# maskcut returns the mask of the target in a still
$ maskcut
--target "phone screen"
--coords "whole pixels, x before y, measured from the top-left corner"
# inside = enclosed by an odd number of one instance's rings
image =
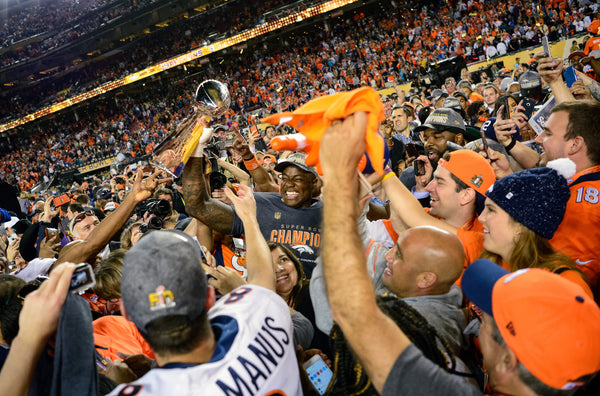
[[[423,160],[418,160],[418,159],[414,161],[415,173],[416,176],[420,176],[425,175],[425,162],[424,164]]]
[[[311,382],[320,395],[323,395],[326,391],[330,383],[333,378],[333,373],[322,359],[317,355],[318,359],[317,359],[305,369]]]
[[[405,147],[406,147],[406,152],[407,158],[411,158],[410,157],[414,158],[418,157],[418,154],[416,149],[413,143],[407,143]]]

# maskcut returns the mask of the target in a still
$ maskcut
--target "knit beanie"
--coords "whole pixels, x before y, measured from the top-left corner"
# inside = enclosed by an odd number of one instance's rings
[[[548,162],[547,167],[529,169],[514,173],[496,181],[487,192],[487,197],[493,201],[516,220],[535,233],[550,240],[562,221],[570,195],[567,179],[575,173],[575,165],[571,160],[564,158]]]

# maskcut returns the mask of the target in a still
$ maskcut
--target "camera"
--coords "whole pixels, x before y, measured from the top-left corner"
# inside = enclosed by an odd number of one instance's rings
[[[76,266],[75,270],[71,278],[70,286],[69,290],[73,293],[79,293],[91,288],[95,285],[95,278],[94,273],[91,266],[87,263],[83,263]]]
[[[135,212],[138,218],[142,218],[146,213],[150,213],[155,215],[161,219],[167,216],[171,213],[171,206],[168,200],[160,200],[152,198],[139,204]]]
[[[162,200],[153,200],[148,204],[147,208],[147,212],[154,214],[159,217],[163,218],[171,213],[171,206],[168,200],[160,199]]]
[[[147,224],[145,223],[140,225],[139,230],[142,234],[145,234],[149,232],[154,230],[158,230],[162,229],[163,225],[163,220],[157,217],[152,217]]]
[[[221,189],[226,185],[227,181],[227,179],[225,175],[219,172],[214,172],[214,171],[209,174],[209,179],[211,190],[211,194],[214,190],[219,189]]]

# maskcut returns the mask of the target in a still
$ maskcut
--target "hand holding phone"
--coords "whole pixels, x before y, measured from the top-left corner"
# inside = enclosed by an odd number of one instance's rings
[[[81,263],[76,266],[71,278],[69,290],[73,293],[79,293],[91,288],[95,285],[95,278],[94,273],[90,264],[86,263]]]
[[[485,134],[483,130],[480,130],[480,134],[483,146],[483,150],[485,153],[486,154],[486,158],[490,159],[491,158],[487,141]]]
[[[500,106],[498,109],[498,117],[504,120],[507,120],[511,118],[510,114],[510,110],[508,102],[508,97],[506,96],[501,96],[499,100],[499,104]]]
[[[414,161],[415,172],[415,176],[421,176],[425,175],[426,171],[425,166],[425,162],[422,160],[418,159]]]
[[[317,354],[310,358],[303,366],[307,374],[309,379],[314,387],[320,395],[324,395],[328,388],[333,378],[333,373],[322,358]]]
[[[527,117],[527,119],[531,118],[531,116],[535,110],[536,102],[535,100],[527,97],[526,97],[522,99],[522,103],[520,104],[524,109],[525,110],[521,112]]]
[[[52,204],[55,207],[53,208],[57,208],[65,204],[66,204],[70,203],[70,199],[68,195],[67,194],[63,194],[59,196],[54,198],[53,197]]]
[[[549,43],[548,36],[543,36],[542,39],[542,44],[544,52],[546,55],[546,57],[551,57],[551,53]]]

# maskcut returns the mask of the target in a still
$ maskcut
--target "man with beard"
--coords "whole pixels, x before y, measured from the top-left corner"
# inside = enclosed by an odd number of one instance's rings
[[[274,170],[280,173],[280,193],[256,193],[255,197],[259,215],[260,230],[267,241],[283,243],[294,251],[301,262],[308,279],[316,263],[316,259],[319,254],[322,204],[320,200],[312,198],[319,192],[319,180],[315,169],[306,165],[305,160],[306,155],[302,153],[295,153],[278,163]],[[233,208],[211,197],[206,188],[204,174],[204,154],[200,146],[185,166],[183,176],[183,194],[188,214],[215,230],[236,237],[241,237],[244,233],[243,224]],[[247,166],[251,165],[252,160],[246,160]],[[260,166],[258,162],[254,162],[255,169]]]
[[[463,136],[466,130],[464,121],[456,111],[448,108],[440,108],[433,111],[427,118],[424,123],[415,129],[416,132],[424,131],[425,143],[425,152],[430,163],[434,170],[437,166],[438,161],[446,151],[453,151],[462,148],[456,142],[464,141]],[[400,179],[409,190],[416,186],[415,175],[415,167],[411,167],[402,172]]]

